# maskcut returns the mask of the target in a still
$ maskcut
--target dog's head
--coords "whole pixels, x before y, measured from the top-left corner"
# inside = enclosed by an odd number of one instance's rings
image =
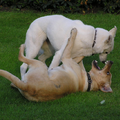
[[[101,68],[97,65],[97,61],[94,60],[92,63],[92,68],[90,72],[90,75],[92,79],[95,84],[94,89],[99,89],[104,92],[112,92],[112,90],[110,86],[111,86],[111,80],[112,74],[110,73],[110,69],[113,63],[114,62],[110,61],[105,62],[105,65],[103,69],[99,69]]]
[[[101,28],[96,28],[97,32],[96,39],[96,45],[94,46],[95,48],[95,50],[98,54],[99,52],[99,57],[100,61],[104,63],[106,61],[107,57],[108,54],[113,50],[114,44],[114,40],[117,29],[116,26],[109,31],[106,30]]]

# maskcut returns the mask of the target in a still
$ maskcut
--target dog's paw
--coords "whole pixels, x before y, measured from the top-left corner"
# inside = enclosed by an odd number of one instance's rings
[[[76,33],[77,31],[77,29],[76,28],[72,28],[71,33],[72,35],[72,33]]]
[[[11,82],[10,86],[16,88],[16,86],[12,83]]]
[[[19,49],[20,49],[23,48],[21,49],[25,48],[25,44],[21,44]]]

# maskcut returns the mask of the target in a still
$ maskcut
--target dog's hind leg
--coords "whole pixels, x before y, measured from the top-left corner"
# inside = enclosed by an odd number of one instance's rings
[[[25,46],[26,52],[25,50],[26,54],[26,57],[30,59],[32,59],[36,57],[39,52],[40,49],[43,43],[47,38],[45,33],[41,30],[40,31],[40,28],[38,32],[37,29],[32,31],[31,29],[28,29],[26,36]],[[20,67],[21,77],[25,75],[23,74],[25,74],[28,67],[29,66],[25,63],[23,63]]]
[[[34,63],[34,65],[38,63],[39,61],[40,63],[40,61],[32,59],[33,58],[26,57],[23,55],[24,51],[25,45],[21,45],[19,55],[19,60],[23,62],[23,63],[20,68],[22,81],[24,78],[24,76],[26,72],[28,65],[30,68],[32,64],[33,65]],[[34,62],[35,61],[37,62]]]
[[[28,67],[29,66],[25,63],[23,63],[20,67],[21,78],[23,78],[24,74],[25,74]]]
[[[38,58],[39,60],[45,63],[45,60],[53,55],[55,52],[49,41],[47,40],[46,42],[45,40],[42,46],[42,49],[40,50],[40,54]]]
[[[45,75],[45,70],[46,72],[48,68],[47,68],[46,64],[45,64],[42,62],[38,60],[32,59],[30,59],[24,56],[24,53],[23,55],[25,46],[23,43],[20,47],[19,55],[18,59],[23,62],[29,65],[29,70],[28,71],[32,69],[34,69],[39,67],[44,70],[42,70],[44,73]],[[25,75],[22,76],[22,81],[24,81],[24,77]],[[47,76],[47,73],[46,74]]]
[[[30,68],[33,67],[35,68],[44,66],[45,67],[47,68],[47,66],[42,62],[38,60],[32,59],[30,59],[24,56],[24,53],[23,55],[25,46],[23,43],[20,47],[19,55],[18,59],[23,62],[29,65]]]

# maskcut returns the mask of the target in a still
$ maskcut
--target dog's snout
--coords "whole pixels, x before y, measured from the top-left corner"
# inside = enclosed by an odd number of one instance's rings
[[[107,58],[107,54],[101,53],[99,56],[100,61],[105,64]]]

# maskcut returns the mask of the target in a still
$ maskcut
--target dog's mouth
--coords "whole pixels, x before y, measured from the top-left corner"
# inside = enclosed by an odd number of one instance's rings
[[[101,70],[99,66],[98,65],[98,61],[94,60],[93,63],[94,67],[99,70]]]
[[[105,62],[105,66],[101,69],[98,65],[98,61],[94,60],[93,63],[94,67],[98,70],[102,70],[107,67],[112,65],[114,63],[111,61],[107,61]]]

